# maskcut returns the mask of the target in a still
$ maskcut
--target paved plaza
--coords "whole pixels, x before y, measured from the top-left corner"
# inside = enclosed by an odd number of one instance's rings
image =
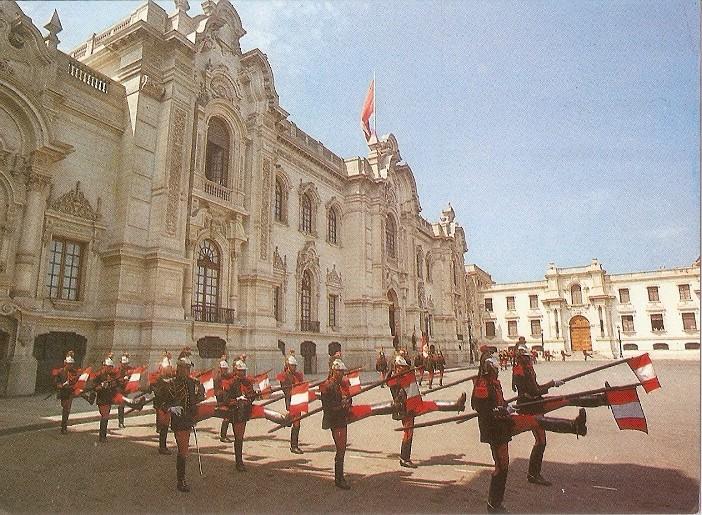
[[[218,441],[219,419],[211,419],[197,425],[204,476],[199,475],[193,438],[187,473],[192,490],[188,495],[176,491],[175,456],[159,456],[153,414],[127,418],[127,428],[118,430],[116,420],[112,420],[107,444],[97,444],[97,421],[71,425],[68,435],[61,435],[56,427],[41,430],[27,425],[28,413],[14,427],[11,420],[20,420],[21,407],[37,410],[51,402],[38,397],[2,399],[3,417],[0,440],[0,510],[11,512],[282,512],[484,512],[492,461],[488,445],[479,443],[476,420],[459,425],[452,423],[415,431],[412,459],[420,466],[415,471],[398,467],[401,433],[391,430],[399,425],[387,416],[370,418],[350,425],[345,471],[353,490],[343,491],[334,487],[332,470],[334,449],[330,433],[321,429],[321,414],[302,422],[301,443],[304,456],[289,453],[289,428],[270,435],[271,422],[255,420],[248,423],[243,455],[249,471],[238,474],[234,468],[232,446]],[[542,474],[554,483],[551,488],[527,484],[526,470],[533,439],[530,433],[516,436],[510,445],[511,463],[504,505],[514,512],[579,513],[687,513],[699,510],[700,474],[700,361],[656,360],[654,365],[663,387],[647,395],[638,389],[650,432],[619,431],[607,407],[588,409],[588,435],[584,437],[549,433]],[[557,391],[564,393],[600,387],[606,379],[613,385],[635,383],[635,376],[625,364],[575,380]],[[562,377],[599,365],[604,361],[537,363],[540,381]],[[389,400],[389,390],[378,388],[355,399],[356,404]],[[462,385],[438,392],[429,398],[455,400],[463,390],[470,394],[470,386]],[[506,396],[510,396],[511,372],[500,373]],[[562,408],[553,415],[573,418],[577,408]],[[422,421],[453,415],[435,412],[418,420]],[[447,375],[448,382],[474,372],[464,371]],[[36,423],[50,423],[37,412],[30,414]],[[174,448],[173,436],[169,434],[169,447]],[[88,406],[79,399],[76,408]],[[271,406],[282,409],[282,401]]]

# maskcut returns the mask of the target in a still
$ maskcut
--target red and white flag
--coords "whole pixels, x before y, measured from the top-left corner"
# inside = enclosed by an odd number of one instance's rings
[[[81,395],[85,388],[87,382],[90,377],[91,372],[91,368],[89,367],[82,371],[77,381],[73,387],[73,395],[77,397]]]
[[[147,367],[137,367],[131,370],[127,384],[125,385],[124,392],[125,394],[137,392],[142,385],[141,384],[142,377]]]
[[[350,410],[349,417],[349,423],[356,422],[365,418],[372,415],[372,405],[353,405]]]
[[[255,391],[260,394],[263,399],[269,398],[271,393],[271,387],[267,372],[265,373],[254,376],[254,380],[253,385]]]
[[[309,411],[308,403],[310,399],[309,384],[308,382],[297,384],[292,386],[289,412],[292,417],[297,417]]]
[[[346,376],[349,382],[349,391],[350,395],[354,395],[358,394],[361,390],[361,384],[360,375],[359,371],[354,371]]]
[[[398,386],[404,389],[406,393],[406,408],[408,412],[413,413],[421,411],[423,407],[423,403],[421,395],[414,373],[410,372],[400,376],[392,377],[387,381],[388,386]]]
[[[647,433],[647,425],[644,413],[637,394],[636,387],[631,387],[623,389],[606,390],[607,400],[612,410],[613,415],[620,430],[638,430]]]
[[[661,387],[655,372],[648,353],[644,353],[644,354],[627,359],[627,362],[634,373],[637,377],[647,393],[653,390]]]
[[[214,374],[212,370],[207,371],[202,373],[198,376],[198,379],[202,385],[205,391],[205,400],[207,400],[215,397],[214,378]]]
[[[372,136],[372,132],[370,126],[370,117],[374,114],[375,102],[374,95],[375,97],[375,89],[374,80],[372,80],[369,86],[362,108],[360,120],[360,125],[368,142]]]

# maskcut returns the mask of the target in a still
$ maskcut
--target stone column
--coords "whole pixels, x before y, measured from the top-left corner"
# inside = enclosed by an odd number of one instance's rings
[[[43,158],[39,159],[35,158],[30,170],[27,181],[27,188],[21,234],[18,245],[16,259],[14,296],[21,297],[30,297],[35,290],[35,281],[39,263],[40,249],[45,207],[45,193],[51,181],[50,177],[45,174],[45,165],[47,160]]]
[[[194,248],[195,242],[191,240],[186,240],[186,255],[187,263],[184,268],[183,287],[182,291],[183,291],[182,303],[185,316],[188,317],[192,315],[192,309],[191,311],[193,283],[192,276],[194,253]]]

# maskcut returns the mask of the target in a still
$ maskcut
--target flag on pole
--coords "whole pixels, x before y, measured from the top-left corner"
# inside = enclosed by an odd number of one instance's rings
[[[200,374],[198,378],[203,387],[205,391],[205,399],[214,398],[215,394],[214,381],[214,375],[212,370],[208,370]]]
[[[647,393],[653,390],[661,387],[655,372],[648,353],[644,353],[644,354],[627,359],[627,362],[634,373],[637,377]]]
[[[292,417],[297,417],[309,411],[308,404],[310,400],[309,383],[307,382],[297,384],[292,386],[289,412]]]
[[[623,389],[606,390],[607,400],[612,410],[613,415],[620,430],[636,430],[648,433],[646,420],[635,386]]]
[[[370,117],[374,114],[375,106],[375,84],[373,79],[370,83],[362,108],[360,120],[361,127],[363,131],[367,141],[369,141],[372,135],[372,131],[370,127]]]
[[[83,370],[73,388],[73,395],[77,397],[81,395],[84,390],[91,373],[91,368],[89,367]]]
[[[391,377],[387,382],[388,386],[393,387],[398,386],[406,391],[406,408],[408,412],[413,413],[421,411],[423,407],[423,403],[420,391],[416,382],[416,379],[414,374],[410,372],[397,377]]]
[[[254,376],[253,386],[255,391],[264,399],[270,398],[271,388],[267,372]]]
[[[350,410],[349,417],[349,423],[356,422],[365,418],[366,418],[372,414],[372,405],[353,405]]]
[[[359,371],[355,371],[347,375],[347,378],[349,382],[349,389],[350,395],[354,395],[358,394],[361,390],[361,382],[359,374]]]

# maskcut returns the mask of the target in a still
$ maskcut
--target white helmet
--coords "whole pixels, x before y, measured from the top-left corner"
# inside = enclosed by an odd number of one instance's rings
[[[331,368],[333,370],[340,370],[344,371],[349,369],[347,367],[341,359],[337,359],[333,361]]]
[[[121,356],[121,363],[124,364],[128,364],[129,362],[129,356],[126,354],[125,354]]]
[[[287,359],[287,364],[292,366],[296,366],[299,364],[293,355],[290,355]]]
[[[526,345],[522,343],[517,346],[517,353],[526,354],[528,354],[528,349]]]
[[[499,365],[498,360],[493,356],[491,356],[485,360],[485,364],[490,367],[495,371],[499,373]]]
[[[221,360],[219,364],[220,369],[221,368],[228,369],[229,367],[229,365],[227,361],[225,360]]]
[[[185,356],[180,357],[177,362],[178,365],[184,365],[190,367],[194,366],[194,364],[190,357],[187,355],[183,355]]]
[[[403,366],[407,367],[409,366],[406,360],[401,356],[396,356],[395,359],[395,365],[398,366]]]
[[[161,363],[161,367],[164,368],[168,368],[172,366],[171,361],[168,357],[164,357]]]
[[[75,362],[75,361],[72,355],[70,355],[70,354],[66,356],[65,361],[66,364],[74,364]]]
[[[235,369],[237,370],[241,370],[245,371],[249,369],[248,368],[245,362],[241,360],[237,360],[235,364]]]
[[[107,357],[104,361],[104,365],[107,366],[111,367],[114,366],[114,362],[111,357]]]

